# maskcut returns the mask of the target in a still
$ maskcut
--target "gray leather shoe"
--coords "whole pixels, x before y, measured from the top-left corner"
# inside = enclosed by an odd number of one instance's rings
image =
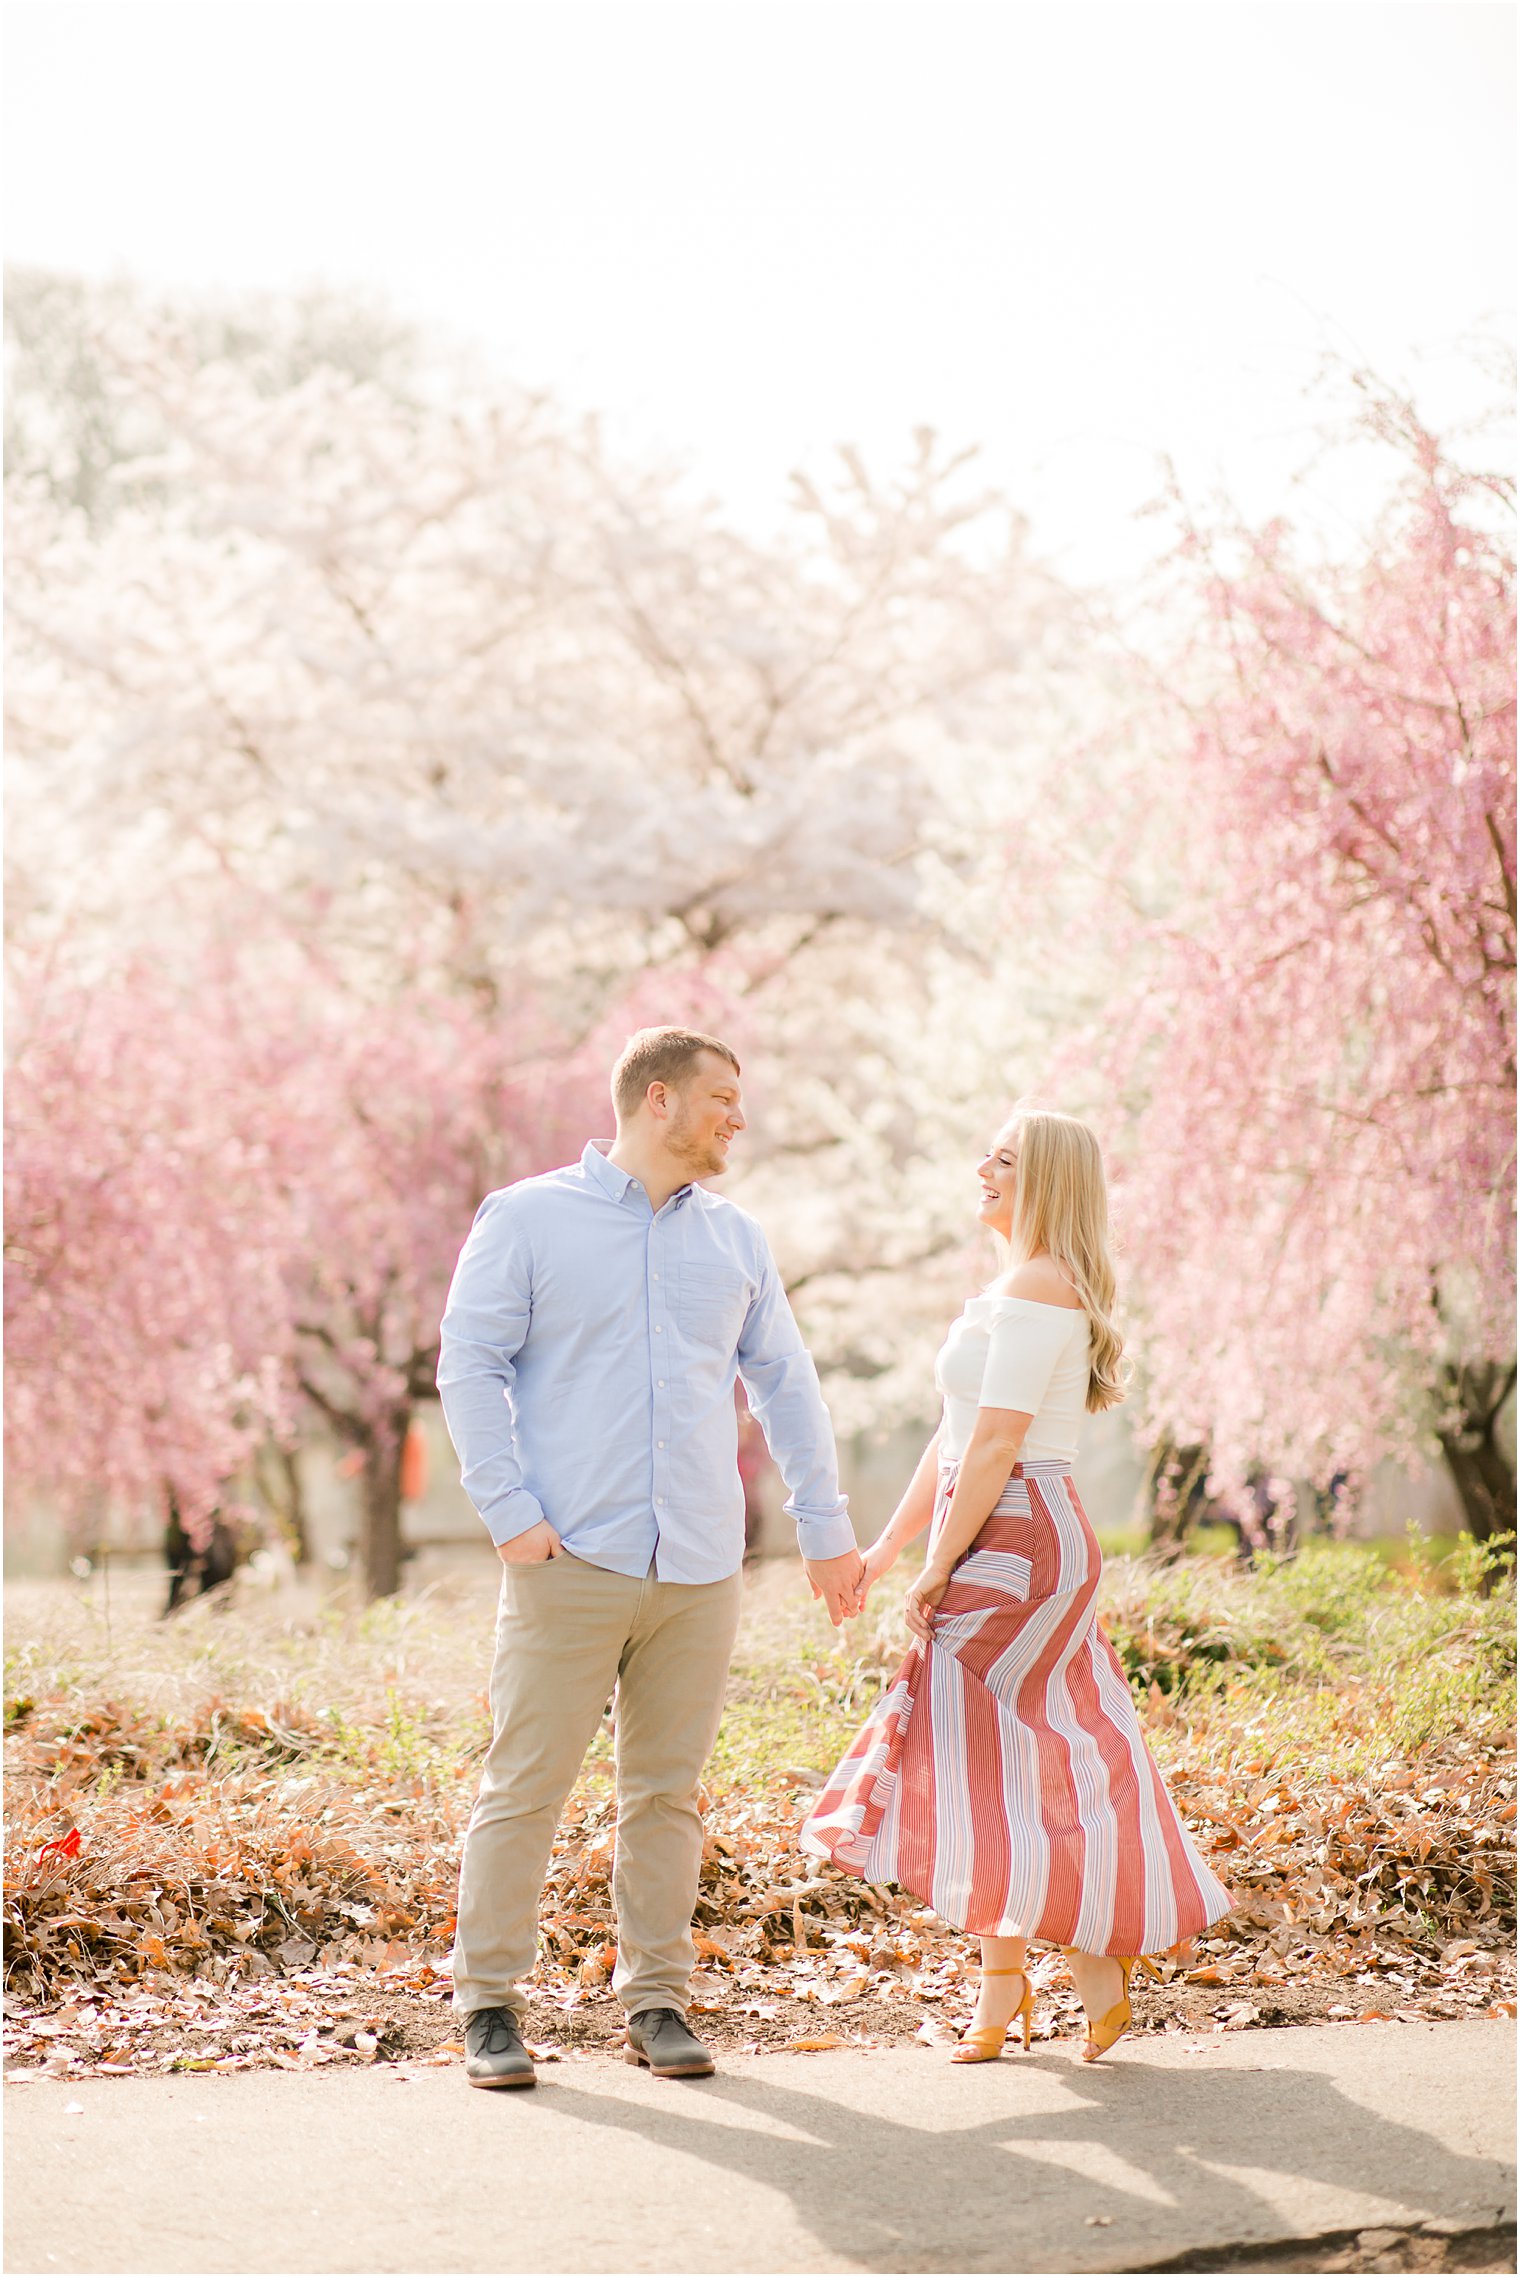
[[[663,2007],[639,2012],[628,2020],[625,2062],[647,2066],[655,2077],[674,2078],[709,2076],[716,2069],[710,2052],[688,2029],[683,2015],[675,2008]]]
[[[515,2015],[509,2007],[500,2006],[477,2010],[468,2017],[465,2030],[465,2070],[469,2085],[486,2089],[532,2087],[537,2080],[531,2056],[523,2044]]]

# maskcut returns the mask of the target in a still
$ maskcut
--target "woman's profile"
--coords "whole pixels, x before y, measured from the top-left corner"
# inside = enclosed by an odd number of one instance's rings
[[[1232,1898],[1198,1856],[1148,1752],[1124,1672],[1095,1617],[1101,1553],[1070,1476],[1081,1418],[1124,1397],[1102,1154],[1089,1127],[1068,1115],[1017,1109],[981,1162],[979,1219],[1003,1244],[1007,1269],[956,1320],[935,1364],[944,1415],[893,1518],[866,1557],[865,1589],[929,1526],[926,1566],[907,1594],[906,1615],[915,1643],[819,1796],[801,1832],[802,1847],[869,1881],[902,1885],[981,1942],[981,1986],[973,2025],[952,2053],[962,2063],[996,2058],[1016,2021],[1028,2046],[1033,2003],[1026,1956],[1030,1940],[1063,1948],[1087,2018],[1084,2060],[1100,2057],[1130,2025],[1129,1976],[1136,1962],[1198,1933],[1230,1909]]]

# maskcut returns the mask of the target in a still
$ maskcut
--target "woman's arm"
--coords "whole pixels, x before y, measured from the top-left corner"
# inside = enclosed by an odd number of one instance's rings
[[[866,1552],[865,1561],[867,1587],[893,1564],[907,1543],[917,1537],[931,1522],[936,1498],[938,1449],[943,1424],[928,1443],[896,1510],[882,1533]]]
[[[1033,1415],[1018,1410],[981,1407],[958,1471],[952,1498],[922,1574],[908,1592],[905,1608],[909,1629],[923,1640],[930,1635],[932,1611],[948,1588],[953,1565],[979,1533],[999,1499],[1022,1448]]]

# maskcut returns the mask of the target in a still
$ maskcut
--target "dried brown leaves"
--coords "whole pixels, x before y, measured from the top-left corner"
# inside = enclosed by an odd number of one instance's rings
[[[217,1698],[153,1714],[86,1678],[12,1702],[8,1740],[6,2048],[21,2073],[371,2062],[416,2049],[447,2057],[446,1977],[460,1836],[474,1795],[481,1730],[476,1694],[420,1705],[406,1735],[410,1770],[388,1758],[388,1709],[361,1709],[358,1657],[341,1730],[289,1696]],[[1371,1708],[1357,1706],[1357,1746],[1253,1744],[1257,1709],[1215,1698],[1197,1711],[1153,1679],[1162,1631],[1150,1606],[1134,1672],[1159,1756],[1186,1820],[1239,1906],[1198,1949],[1164,1963],[1165,1984],[1136,2001],[1142,2028],[1230,2029],[1306,2020],[1513,2014],[1515,1881],[1512,1735],[1491,1718],[1378,1760],[1365,1746]],[[859,1671],[822,1660],[794,1703],[799,1657],[776,1650],[738,1692],[707,1811],[693,1999],[705,2032],[720,2043],[811,2048],[950,2031],[971,2003],[972,1945],[900,1893],[874,1890],[800,1855],[794,1834],[818,1771],[799,1751],[826,1756],[867,1704]],[[591,2043],[615,2033],[611,1774],[593,1761],[561,1827],[546,1888],[531,2027],[551,2045]],[[1042,2037],[1076,2024],[1076,1999],[1057,1955],[1038,1954],[1034,1968]]]
[[[471,1770],[444,1790],[357,1796],[340,1782],[191,1770],[149,1789],[72,1780],[67,1828],[44,1775],[60,1744],[38,1733],[16,1750],[12,1868],[4,1885],[8,1951],[6,2042],[11,2065],[52,2074],[377,2061],[400,2050],[394,2016],[375,2006],[376,1987],[443,1999],[459,1832],[471,1801]],[[1167,1991],[1147,1995],[1147,2020],[1228,2028],[1302,2018],[1492,2014],[1514,1993],[1504,1943],[1514,1913],[1513,1781],[1499,1751],[1461,1740],[1373,1781],[1294,1788],[1279,1778],[1173,1772],[1179,1804],[1241,1905],[1199,1951],[1166,1963]],[[969,2005],[974,1977],[969,1944],[902,1895],[874,1890],[796,1852],[797,1794],[785,1789],[710,1798],[696,1922],[695,2011],[723,2037],[806,2050],[868,2035],[906,2038]],[[536,1999],[569,2026],[579,2011],[607,2007],[614,1950],[611,1799],[604,1786],[583,1788],[560,1830],[544,1900]],[[1075,2022],[1075,1999],[1053,1954],[1036,1966],[1042,2034]],[[73,1772],[83,1769],[77,1720],[66,1743]],[[51,1848],[71,1826],[81,1834],[75,1854]],[[102,1718],[100,1738],[119,1753],[119,1738]]]

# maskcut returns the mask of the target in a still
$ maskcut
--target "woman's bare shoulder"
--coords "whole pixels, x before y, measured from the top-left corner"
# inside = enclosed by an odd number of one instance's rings
[[[994,1282],[988,1293],[1073,1310],[1082,1310],[1080,1299],[1067,1278],[1053,1259],[1044,1256],[1022,1262]]]

